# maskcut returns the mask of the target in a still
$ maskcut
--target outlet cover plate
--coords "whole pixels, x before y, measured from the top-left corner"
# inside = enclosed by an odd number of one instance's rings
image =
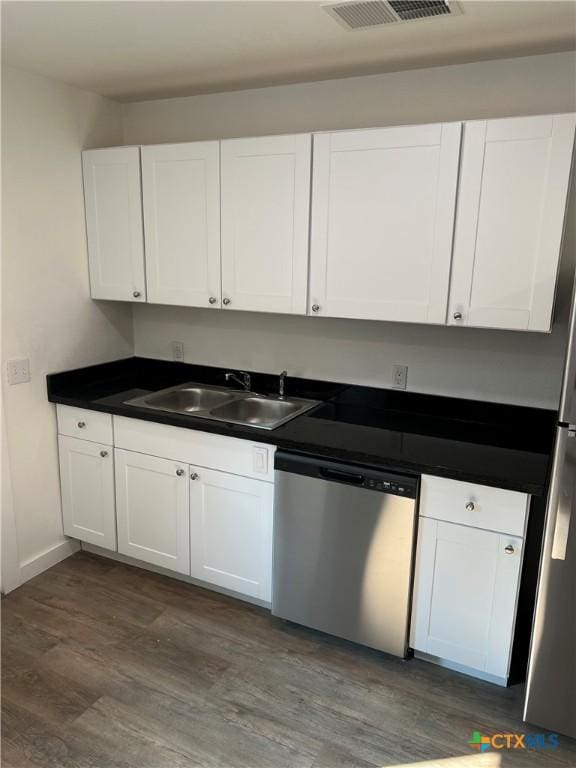
[[[7,366],[8,383],[12,385],[30,382],[30,362],[28,358],[23,359],[17,359],[8,361]]]
[[[408,366],[404,365],[394,365],[393,368],[392,386],[395,388],[404,390],[407,388],[407,384]]]
[[[184,346],[183,342],[177,341],[172,341],[172,357],[174,361],[178,361],[183,362],[184,360]]]

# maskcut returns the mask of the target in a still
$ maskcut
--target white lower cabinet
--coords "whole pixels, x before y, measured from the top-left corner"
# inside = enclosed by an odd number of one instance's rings
[[[438,483],[455,486],[452,499],[473,486],[443,479],[423,478],[414,584],[412,621],[410,643],[412,648],[444,664],[503,684],[507,682],[512,647],[523,552],[523,537],[428,517],[430,501],[435,498],[428,485],[435,487]],[[470,500],[471,493],[462,497],[462,515],[476,511],[487,515],[490,511]],[[483,499],[490,490],[477,485],[474,497]],[[446,516],[455,517],[455,506],[446,504]],[[514,492],[498,491],[499,495],[510,493],[511,506],[516,500]],[[524,510],[520,524],[523,533],[526,514]]]
[[[212,584],[267,602],[271,600],[273,492],[273,484],[266,482],[199,467],[191,467],[190,496],[190,550],[191,576]]]
[[[115,454],[118,539],[118,552],[184,574],[190,574],[189,513],[189,498],[188,465],[170,460],[124,450],[116,449]]]
[[[67,406],[58,406],[58,422],[62,502],[65,533],[84,542],[115,551],[140,561],[164,568],[265,603],[271,602],[274,453],[274,446],[105,414]],[[107,439],[110,444],[77,438],[76,434]]]
[[[68,436],[60,435],[58,439],[59,448],[60,473],[64,534],[107,549],[116,550],[116,531],[113,450],[110,446]]]

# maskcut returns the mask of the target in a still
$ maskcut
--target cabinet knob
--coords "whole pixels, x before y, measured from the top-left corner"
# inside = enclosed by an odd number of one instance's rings
[[[180,468],[179,467],[176,471],[176,475],[180,477],[184,475],[184,469]]]
[[[217,303],[217,298],[212,296],[208,298],[209,304],[213,305]]]
[[[106,458],[108,455],[108,451],[106,450],[102,450],[100,451],[100,455],[102,458]]]
[[[467,511],[472,512],[475,510],[475,504],[471,501],[467,503],[465,508],[466,508]]]
[[[515,551],[514,547],[511,545],[507,545],[504,549],[505,553],[508,554],[513,554]]]
[[[78,428],[82,429],[85,428],[86,424],[84,421],[79,421],[77,424]]]
[[[453,317],[454,320],[461,320],[462,318],[462,313],[458,311],[456,312],[454,312]]]
[[[141,292],[137,290],[133,291],[133,297],[136,298],[140,298],[141,296]]]
[[[222,304],[223,302],[223,305],[227,306],[231,304],[231,299],[227,298],[224,298]]]
[[[199,474],[195,472],[194,472],[190,474],[190,479],[194,481],[198,479],[199,479]]]
[[[320,308],[321,307],[317,304],[313,304],[311,308],[314,313],[315,313],[319,312]]]

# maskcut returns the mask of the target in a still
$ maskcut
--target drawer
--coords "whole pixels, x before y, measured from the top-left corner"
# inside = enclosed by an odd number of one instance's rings
[[[246,440],[127,418],[114,416],[115,447],[230,473],[246,477],[272,482],[274,478],[274,463],[273,459],[275,447]]]
[[[113,444],[112,416],[110,414],[57,404],[58,433],[64,435],[109,445]]]
[[[529,504],[529,496],[523,493],[431,476],[422,476],[419,515],[424,517],[523,537]]]

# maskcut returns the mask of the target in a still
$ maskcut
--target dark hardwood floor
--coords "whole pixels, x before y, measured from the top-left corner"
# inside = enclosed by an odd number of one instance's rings
[[[528,730],[521,720],[522,688],[502,689],[416,660],[402,661],[272,619],[267,611],[174,580],[80,552],[18,589],[2,600],[2,719],[4,768],[185,768],[366,768],[407,765],[441,768],[496,768],[500,766],[576,766],[576,742],[564,738],[559,750],[476,754],[467,744],[474,729],[488,734]]]

